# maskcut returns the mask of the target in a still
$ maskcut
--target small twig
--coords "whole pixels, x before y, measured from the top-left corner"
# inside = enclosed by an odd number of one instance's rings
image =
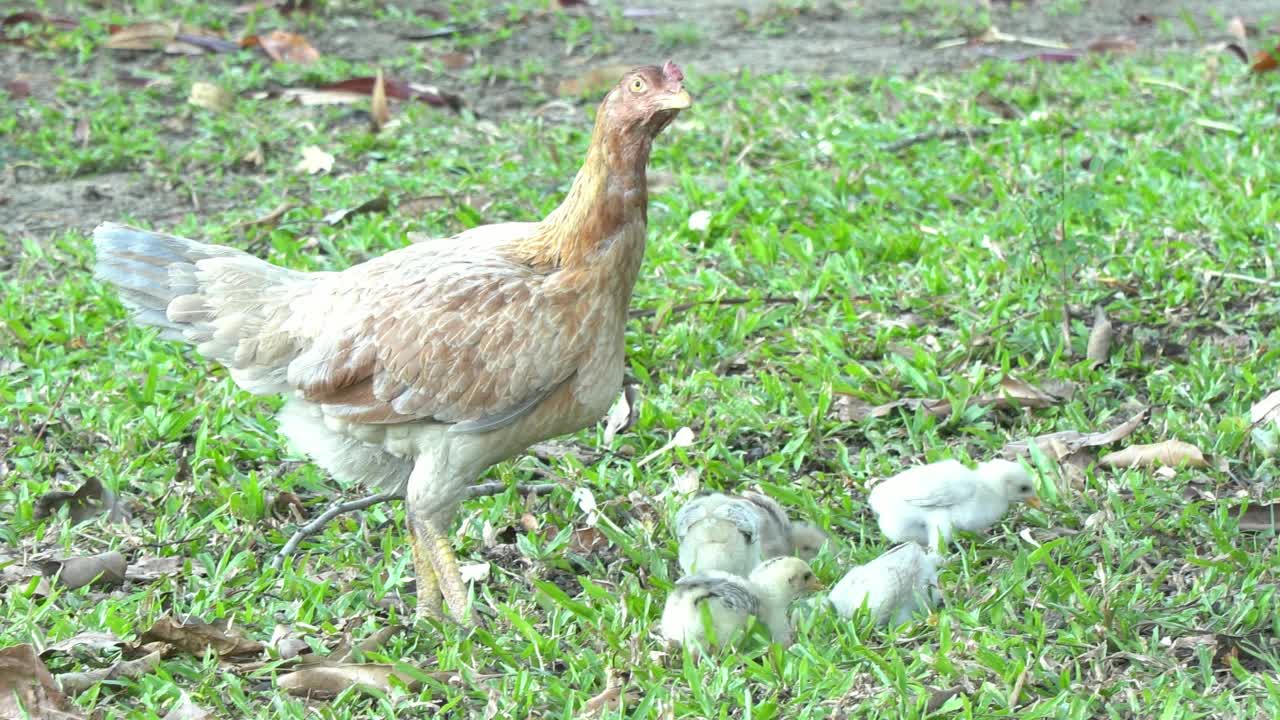
[[[295,552],[299,544],[308,537],[317,533],[333,518],[344,513],[367,508],[377,504],[401,498],[401,489],[397,489],[334,505],[319,516],[297,529],[280,551],[272,561],[272,568],[279,569],[284,559]]]
[[[971,140],[977,138],[984,137],[991,134],[991,130],[985,128],[961,127],[936,130],[918,134],[888,144],[882,147],[887,152],[896,153],[913,146],[933,140],[952,140],[966,138]]]
[[[1275,288],[1280,288],[1280,281],[1276,281],[1235,273],[1206,270],[1202,272],[1207,279],[1214,278],[1228,279]]]
[[[63,385],[59,393],[40,426],[35,435],[33,440],[37,443],[41,441],[53,417],[60,408],[70,384],[70,380],[67,380]]]
[[[766,305],[797,304],[802,301],[794,297],[778,296],[766,296],[762,298],[737,297],[695,301],[672,306],[669,310],[670,313],[684,312],[698,306],[707,305],[729,306],[746,304],[757,300]],[[657,315],[660,309],[654,308],[630,310],[629,318],[642,318]],[[825,300],[827,296],[819,296],[814,300]]]
[[[469,486],[466,490],[466,497],[469,499],[500,494],[511,488],[510,484],[499,482],[488,482]],[[545,495],[562,486],[557,483],[542,483],[540,484],[517,484],[515,487],[519,493],[527,495]]]

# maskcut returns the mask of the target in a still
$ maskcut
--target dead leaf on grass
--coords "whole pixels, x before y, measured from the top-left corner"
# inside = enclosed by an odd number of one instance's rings
[[[182,556],[141,556],[130,563],[125,573],[125,579],[131,582],[153,582],[163,577],[178,575],[183,571],[185,560]]]
[[[311,88],[290,88],[283,91],[280,97],[297,101],[303,105],[353,104],[371,96],[377,80],[376,76],[365,76]],[[433,86],[399,80],[389,77],[383,77],[384,91],[389,99],[422,101],[433,106],[447,108],[456,111],[462,107],[462,98]]]
[[[1105,455],[1098,461],[1101,466],[1115,469],[1141,467],[1146,468],[1161,466],[1175,467],[1184,466],[1201,468],[1210,465],[1196,446],[1177,440],[1168,440],[1159,443],[1136,445]]]
[[[140,643],[162,642],[193,655],[202,656],[210,649],[223,658],[254,655],[262,652],[265,646],[262,642],[246,638],[230,626],[229,620],[215,625],[195,618],[179,621],[171,616],[165,616],[156,621],[140,638]]]
[[[361,663],[362,664],[310,665],[278,677],[277,685],[291,695],[313,699],[330,699],[353,686],[368,687],[384,693],[392,691],[393,678],[411,691],[418,689],[422,683],[413,676],[389,664]]]
[[[320,660],[320,664],[337,665],[362,661],[366,653],[378,651],[392,638],[404,631],[406,627],[402,625],[391,625],[382,627],[358,643],[352,644],[349,637],[337,646],[330,655]]]
[[[108,668],[82,672],[64,673],[54,677],[60,688],[69,695],[77,695],[102,682],[119,678],[136,679],[154,671],[159,665],[161,658],[161,652],[152,652],[144,656],[133,660],[120,660]]]
[[[378,69],[376,73],[374,86],[371,92],[370,114],[372,126],[374,132],[381,130],[390,121],[391,117],[382,70]]]
[[[219,37],[205,29],[173,21],[139,23],[128,26],[109,25],[109,36],[104,44],[107,49],[131,51],[162,51],[168,54],[178,54],[195,55],[210,52],[228,52],[239,48],[239,44]]]
[[[1063,431],[1037,436],[1032,439],[1007,443],[1001,452],[1009,458],[1027,454],[1031,443],[1036,443],[1041,451],[1056,460],[1062,460],[1083,450],[1114,443],[1130,435],[1148,419],[1150,412],[1150,407],[1143,409],[1122,423],[1107,431],[1084,433],[1074,430]]]
[[[336,210],[325,215],[322,221],[331,226],[336,226],[350,218],[363,213],[372,212],[386,212],[390,206],[389,198],[385,193],[353,207]]]
[[[29,718],[33,720],[70,720],[84,717],[60,690],[55,680],[38,656],[33,646],[29,643],[0,649],[0,718]]]
[[[1240,529],[1250,531],[1273,531],[1280,530],[1280,503],[1264,503],[1262,504],[1252,504],[1240,512],[1238,517]]]
[[[5,81],[3,88],[6,93],[13,99],[23,99],[29,97],[31,93],[31,86],[30,82],[24,79],[14,79]]]
[[[79,24],[77,20],[67,17],[46,15],[33,11],[22,11],[9,14],[0,21],[0,43],[16,45],[30,46],[37,35],[48,33],[50,29],[67,30],[76,28]],[[17,34],[13,29],[25,25],[33,28],[23,35]]]
[[[193,83],[188,100],[189,104],[216,112],[225,112],[231,108],[235,99],[233,94],[221,87],[212,83],[198,81]]]
[[[639,413],[638,402],[639,391],[635,385],[627,384],[609,412],[603,436],[604,445],[610,445],[617,434],[625,432],[633,426],[638,418]]]
[[[1093,326],[1088,339],[1086,357],[1094,367],[1104,364],[1108,359],[1114,335],[1113,327],[1102,306],[1098,306],[1095,311]]]
[[[1250,412],[1250,421],[1253,426],[1257,426],[1270,421],[1280,421],[1280,390],[1276,390],[1267,395],[1265,398],[1252,405]]]
[[[1130,54],[1136,51],[1138,47],[1137,43],[1130,37],[1121,35],[1099,38],[1089,43],[1086,47],[1087,51],[1093,53],[1116,54]]]
[[[307,146],[302,149],[302,158],[294,167],[295,172],[310,174],[327,173],[331,171],[335,162],[335,156],[315,146]]]
[[[254,219],[238,223],[235,227],[242,229],[258,226],[270,227],[274,227],[283,216],[285,214],[291,210],[297,208],[298,204],[287,198],[276,207],[265,215]]]
[[[594,718],[606,713],[613,713],[624,712],[627,704],[633,704],[639,700],[639,694],[633,690],[625,690],[625,684],[613,671],[609,671],[604,690],[587,700],[583,705],[579,718]]]
[[[40,651],[40,657],[46,657],[54,654],[83,655],[100,655],[116,650],[126,643],[111,632],[86,631],[52,644]]]
[[[1273,70],[1280,66],[1280,44],[1272,51],[1260,50],[1254,55],[1250,70],[1254,73],[1260,73]]]
[[[981,396],[972,402],[982,405],[988,404],[1004,408],[1013,408],[1026,407],[1038,409],[1051,407],[1071,398],[1076,390],[1075,383],[1063,381],[1052,381],[1043,383],[1038,387],[1028,382],[1012,376],[1006,376],[1000,380],[1000,392]]]
[[[311,64],[319,60],[320,56],[319,52],[301,35],[280,30],[276,30],[266,35],[254,35],[243,38],[240,43],[240,47],[259,47],[270,57],[275,61],[303,65]]]
[[[119,500],[114,492],[104,485],[95,477],[88,477],[78,489],[73,492],[63,491],[51,491],[39,497],[34,504],[33,513],[35,518],[40,519],[54,515],[62,507],[67,507],[69,516],[74,525],[94,518],[105,513],[109,521],[114,523],[128,521],[129,514],[126,507]]]
[[[53,579],[69,589],[76,589],[91,584],[101,587],[111,587],[123,584],[127,569],[127,563],[121,552],[112,551],[95,555],[42,561],[42,568],[46,576]]]
[[[595,527],[588,526],[574,529],[570,536],[567,550],[575,554],[588,556],[597,554],[609,547],[610,542],[603,532]]]

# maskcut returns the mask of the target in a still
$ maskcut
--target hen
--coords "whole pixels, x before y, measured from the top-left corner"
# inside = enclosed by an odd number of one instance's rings
[[[237,385],[254,394],[284,394],[287,400],[278,417],[282,434],[336,478],[403,492],[418,583],[418,615],[442,618],[442,599],[456,620],[473,621],[449,533],[464,492],[488,467],[521,452],[534,443],[595,424],[619,393],[623,375],[625,322],[646,242],[647,200],[646,167],[653,141],[691,101],[678,66],[669,62],[664,67],[644,66],[627,73],[600,104],[586,159],[562,203],[540,222],[513,222],[477,227],[448,239],[405,247],[339,272],[300,272],[276,266],[235,249],[108,223],[95,229],[96,276],[114,284],[139,321],[162,328],[164,337],[193,343],[201,354],[226,366]]]

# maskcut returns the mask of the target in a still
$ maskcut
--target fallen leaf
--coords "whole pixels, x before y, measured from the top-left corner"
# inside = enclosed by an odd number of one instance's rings
[[[124,645],[124,641],[111,632],[86,631],[52,644],[40,651],[40,657],[45,657],[55,654],[82,655],[101,655],[116,650]]]
[[[610,544],[608,538],[596,527],[586,526],[588,527],[576,528],[571,533],[567,549],[571,552],[580,555],[594,555],[606,549]]]
[[[422,684],[415,677],[389,664],[361,663],[363,664],[310,665],[279,677],[277,685],[291,695],[316,699],[329,699],[354,686],[371,688],[384,693],[391,691],[393,678],[413,692]]]
[[[189,104],[217,112],[224,112],[230,109],[234,102],[234,95],[228,91],[212,83],[198,81],[193,83],[188,100]]]
[[[168,54],[202,54],[208,52],[226,52],[239,48],[238,44],[218,37],[200,28],[176,22],[146,22],[128,26],[109,26],[109,36],[104,44],[107,49],[135,51],[163,51]]]
[[[311,11],[312,0],[257,0],[253,2],[247,3],[234,7],[233,14],[247,14],[259,10],[274,8],[282,15],[288,15],[296,11]]]
[[[872,418],[885,417],[897,409],[904,408],[911,410],[921,409],[930,414],[940,418],[948,417],[952,411],[951,401],[941,399],[917,398],[906,398],[875,406],[848,394],[839,394],[833,403],[832,410],[841,422],[854,422]]]
[[[700,471],[696,468],[689,468],[677,474],[672,484],[672,488],[678,493],[682,495],[690,495],[698,491],[700,484]]]
[[[617,434],[625,432],[633,426],[638,418],[639,410],[637,401],[638,397],[638,390],[635,385],[627,384],[612,407],[607,417],[606,427],[603,434],[604,445],[610,445]]]
[[[1251,66],[1251,72],[1256,73],[1260,73],[1276,69],[1280,64],[1280,44],[1274,50],[1270,52],[1263,50],[1258,51],[1254,56]]]
[[[91,138],[91,126],[88,117],[81,117],[77,122],[74,129],[73,136],[81,148],[87,147]]]
[[[634,691],[624,691],[625,685],[610,672],[604,690],[587,700],[583,705],[579,718],[594,718],[606,713],[623,713],[627,704],[637,702],[640,696]]]
[[[1251,504],[1239,513],[1238,517],[1240,529],[1250,531],[1269,531],[1280,530],[1280,503]]]
[[[125,579],[131,582],[153,582],[163,577],[178,575],[182,572],[185,562],[184,558],[179,556],[142,556],[130,563],[125,573]]]
[[[1001,379],[999,393],[980,396],[974,402],[981,405],[989,404],[1005,408],[1027,407],[1040,409],[1054,406],[1074,395],[1075,385],[1071,383],[1044,384],[1041,388],[1012,376],[1007,376]]]
[[[392,638],[406,629],[404,625],[388,625],[379,629],[358,643],[352,643],[349,636],[336,646],[329,656],[318,658],[315,664],[324,665],[335,665],[351,663],[359,663],[363,661],[366,653],[378,651]]]
[[[464,563],[459,566],[459,573],[464,583],[481,583],[485,581],[489,578],[491,570],[491,565],[487,562],[480,562],[476,563]]]
[[[1095,310],[1093,326],[1088,339],[1086,357],[1094,367],[1105,363],[1108,358],[1114,334],[1113,327],[1102,307],[1098,306]]]
[[[1269,421],[1280,421],[1280,390],[1276,390],[1271,393],[1258,402],[1252,405],[1250,412],[1250,420],[1252,425],[1257,426]]]
[[[196,704],[186,692],[181,692],[179,699],[173,708],[164,716],[163,720],[214,720],[215,717],[212,712]]]
[[[0,21],[0,43],[18,45],[30,45],[37,35],[45,33],[51,28],[63,30],[75,29],[79,23],[75,19],[59,16],[49,16],[33,11],[22,11],[9,14]],[[32,28],[26,35],[11,34],[12,29],[26,24]]]
[[[276,30],[266,35],[255,35],[244,38],[239,45],[243,47],[261,47],[264,52],[275,61],[305,65],[314,63],[319,59],[320,55],[302,35]]]
[[[302,149],[303,158],[295,166],[295,172],[311,174],[326,173],[331,171],[335,162],[334,156],[315,146],[307,146]]]
[[[385,83],[381,69],[377,69],[374,86],[371,93],[370,115],[374,133],[380,130],[390,121],[391,115],[386,93]]]
[[[45,493],[34,502],[33,513],[35,518],[40,519],[51,516],[64,506],[68,508],[68,515],[75,525],[105,513],[109,522],[117,523],[127,521],[129,514],[123,503],[119,501],[114,492],[104,485],[95,477],[90,476],[75,492],[55,491]]]
[[[192,617],[181,622],[171,616],[164,616],[156,621],[140,638],[140,643],[160,642],[167,643],[178,649],[197,656],[203,656],[207,650],[212,650],[220,657],[228,657],[252,655],[262,652],[265,647],[263,643],[246,638],[237,631],[231,629],[229,621],[217,626]]]
[[[34,647],[28,643],[0,649],[0,718],[28,718],[32,720],[70,720],[84,717],[59,689],[53,677],[37,655]]]
[[[282,98],[296,100],[304,105],[350,104],[363,101],[363,98],[371,96],[377,80],[375,76],[354,78],[313,88],[292,88],[282,91]],[[461,108],[461,99],[456,95],[447,93],[436,87],[384,77],[384,90],[388,98],[419,101],[438,107],[445,107],[455,111]]]
[[[29,97],[31,93],[31,85],[27,80],[17,79],[5,81],[3,87],[5,92],[13,99],[21,99]]]
[[[45,575],[53,579],[69,589],[76,589],[91,584],[101,587],[111,587],[123,584],[127,569],[127,563],[123,555],[116,550],[91,556],[73,557],[60,560],[48,560],[43,563]]]
[[[590,69],[584,74],[580,76],[561,80],[557,87],[557,94],[562,97],[596,96],[605,93],[618,83],[619,78],[631,70],[635,65],[611,64]]]
[[[153,652],[134,660],[120,660],[108,668],[83,672],[63,673],[55,678],[62,691],[71,695],[77,695],[86,691],[101,682],[119,678],[136,679],[154,671],[159,665],[161,658],[161,652]]]
[[[295,203],[287,198],[276,207],[265,215],[254,219],[238,223],[235,227],[242,229],[251,227],[260,226],[272,227],[276,225],[281,218],[289,211],[299,206]]]
[[[336,210],[325,215],[323,220],[327,225],[335,226],[356,215],[368,212],[386,212],[390,205],[388,195],[382,194],[353,207]]]
[[[1111,468],[1124,468],[1186,465],[1192,467],[1207,467],[1208,463],[1199,449],[1193,445],[1179,440],[1168,440],[1163,442],[1152,444],[1135,445],[1103,456],[1099,461],[1100,466]]]
[[[1126,36],[1113,36],[1100,38],[1091,42],[1086,46],[1086,50],[1092,53],[1123,54],[1130,54],[1137,50],[1137,44],[1133,39]]]
[[[1144,408],[1122,423],[1109,430],[1101,432],[1083,433],[1073,430],[1062,431],[1038,436],[1031,439],[1007,443],[1001,452],[1010,458],[1029,453],[1030,443],[1035,442],[1045,454],[1060,460],[1083,449],[1101,446],[1116,442],[1131,434],[1149,418],[1150,408]]]

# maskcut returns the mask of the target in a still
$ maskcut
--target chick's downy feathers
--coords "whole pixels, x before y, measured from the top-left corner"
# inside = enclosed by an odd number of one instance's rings
[[[915,543],[902,543],[870,562],[852,569],[829,591],[828,600],[841,616],[848,618],[865,605],[873,622],[878,625],[900,624],[909,620],[914,611],[931,609],[941,598],[937,585],[937,570],[941,562],[940,556],[927,552]]]
[[[679,560],[682,570],[687,573],[715,570],[746,576],[760,563],[770,558],[793,555],[807,561],[816,556],[826,539],[825,533],[811,524],[791,521],[784,509],[774,500],[763,494],[749,491],[739,496],[711,493],[694,499],[678,510],[674,523],[675,536],[679,545]]]

